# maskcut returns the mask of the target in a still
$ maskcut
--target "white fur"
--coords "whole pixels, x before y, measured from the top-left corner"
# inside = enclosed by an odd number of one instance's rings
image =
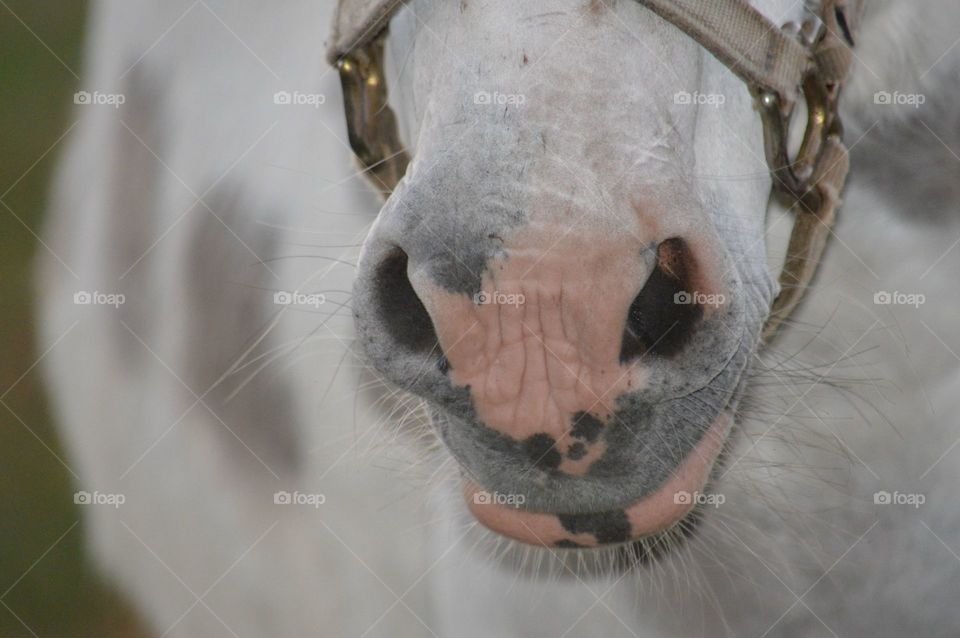
[[[704,521],[697,536],[662,562],[630,575],[577,579],[543,553],[525,555],[541,575],[531,578],[510,565],[514,553],[473,527],[456,492],[456,472],[443,451],[427,452],[395,431],[405,400],[382,407],[353,356],[348,309],[318,327],[350,288],[353,268],[321,257],[355,260],[360,241],[377,213],[377,201],[352,169],[339,104],[338,80],[322,59],[332,4],[125,0],[95,4],[83,88],[130,93],[133,77],[148,96],[122,109],[84,107],[59,178],[46,240],[61,261],[46,255],[41,265],[43,350],[56,343],[45,362],[79,490],[125,493],[121,509],[89,506],[86,519],[92,549],[100,565],[136,603],[157,635],[176,636],[694,636],[956,636],[960,630],[960,521],[952,490],[960,478],[957,423],[960,349],[956,202],[931,197],[931,175],[903,173],[896,189],[923,211],[905,208],[882,191],[883,141],[908,137],[919,153],[943,151],[931,128],[948,146],[959,140],[950,130],[960,47],[951,50],[960,10],[947,0],[873,4],[847,95],[851,139],[879,140],[872,156],[858,153],[839,227],[815,287],[789,332],[757,365],[752,409],[716,489],[727,501]],[[257,305],[275,319],[230,345],[237,365],[218,385],[236,391],[257,370],[249,388],[286,388],[295,417],[270,423],[223,419],[197,401],[209,387],[183,387],[201,353],[192,346],[217,332],[196,334],[201,307],[190,291],[205,274],[190,269],[202,224],[220,225],[213,213],[228,222],[222,236],[243,270],[221,277],[239,305],[214,309],[225,324]],[[697,175],[729,176],[723,194],[751,203],[769,187],[760,160],[730,166],[716,158],[720,122],[700,122]],[[247,449],[246,434],[257,429],[291,429],[302,457],[296,471],[271,456],[271,435]],[[271,305],[274,290],[329,291],[319,313]],[[873,105],[874,91],[925,92],[930,109],[916,112]],[[125,291],[124,311],[71,303],[76,290]],[[273,505],[276,490],[324,493],[327,501],[319,509]],[[923,292],[928,302],[919,308],[873,305],[874,292]],[[322,108],[276,106],[272,94],[281,90],[325,94]],[[873,505],[876,490],[924,493],[922,508]],[[227,170],[225,208],[193,204]],[[708,57],[702,87],[742,88]],[[759,153],[758,124],[745,116],[736,127]],[[270,254],[259,254],[236,236],[275,238]],[[788,3],[769,2],[764,9],[778,17]]]

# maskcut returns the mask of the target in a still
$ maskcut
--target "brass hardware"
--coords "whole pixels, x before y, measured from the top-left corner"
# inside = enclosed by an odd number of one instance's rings
[[[400,140],[396,118],[388,103],[387,83],[383,81],[383,55],[386,30],[381,35],[364,47],[353,51],[348,55],[341,58],[337,62],[343,94],[349,141],[356,156],[375,186],[382,187],[383,195],[387,196],[394,190],[406,171],[410,159]]]
[[[816,67],[812,67],[803,80],[802,90],[807,109],[807,119],[803,140],[795,158],[790,158],[788,149],[790,128],[796,105],[785,100],[776,93],[754,90],[763,123],[766,158],[774,180],[773,187],[775,191],[800,202],[805,212],[815,213],[821,207],[820,194],[813,179],[828,138],[832,136],[842,137],[842,129],[838,111],[838,87],[827,85]]]
[[[802,91],[807,108],[807,121],[802,142],[795,158],[791,160],[788,149],[790,126],[796,105],[786,101],[778,94],[756,90],[764,131],[765,153],[773,178],[773,192],[787,197],[792,205],[799,204],[784,263],[779,279],[781,290],[773,303],[762,337],[767,343],[776,335],[778,329],[799,303],[816,270],[831,231],[840,201],[839,196],[849,165],[849,159],[842,141],[842,127],[838,112],[839,86],[829,82],[815,63],[803,78]],[[824,36],[823,22],[804,23],[799,36],[811,47],[816,47],[816,39]]]

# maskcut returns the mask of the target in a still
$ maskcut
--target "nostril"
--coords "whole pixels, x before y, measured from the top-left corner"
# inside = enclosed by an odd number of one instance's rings
[[[380,316],[378,322],[384,329],[395,344],[410,352],[423,354],[435,351],[441,357],[438,345],[438,341],[430,316],[411,284],[407,274],[408,256],[404,251],[398,248],[388,255],[377,267],[374,282],[374,298],[375,310]]]
[[[694,302],[693,294],[695,290],[696,264],[691,251],[684,240],[677,238],[670,238],[659,244],[657,251],[657,262],[646,283],[629,308],[623,338],[620,356],[621,364],[647,353],[664,356],[672,356],[679,352],[691,337],[695,326],[703,314],[703,309]]]

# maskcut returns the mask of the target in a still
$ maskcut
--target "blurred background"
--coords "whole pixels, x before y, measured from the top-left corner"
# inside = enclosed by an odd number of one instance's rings
[[[80,0],[0,0],[0,139],[0,293],[0,529],[0,638],[45,637],[145,637],[132,612],[118,593],[110,590],[94,571],[84,555],[85,537],[80,508],[73,503],[72,477],[60,460],[65,456],[45,402],[39,367],[33,367],[42,355],[35,345],[33,270],[34,254],[43,248],[39,241],[49,182],[64,145],[69,142],[74,93],[80,72],[87,2]]]

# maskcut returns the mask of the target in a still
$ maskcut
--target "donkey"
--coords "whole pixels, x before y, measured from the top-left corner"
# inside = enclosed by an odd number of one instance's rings
[[[960,6],[948,0],[868,2],[841,107],[853,171],[817,282],[776,341],[762,344],[792,215],[769,199],[771,184],[755,100],[732,71],[672,24],[635,2],[591,0],[536,2],[410,0],[392,17],[384,54],[389,103],[411,163],[384,205],[351,161],[336,71],[325,63],[322,42],[334,17],[332,2],[101,1],[94,4],[76,124],[57,180],[39,270],[44,364],[96,564],[135,604],[157,636],[904,636],[956,636],[960,630],[960,508],[956,507],[960,302],[950,279],[960,266],[955,91],[960,65]],[[774,25],[800,21],[808,8],[786,0],[752,2]]]

